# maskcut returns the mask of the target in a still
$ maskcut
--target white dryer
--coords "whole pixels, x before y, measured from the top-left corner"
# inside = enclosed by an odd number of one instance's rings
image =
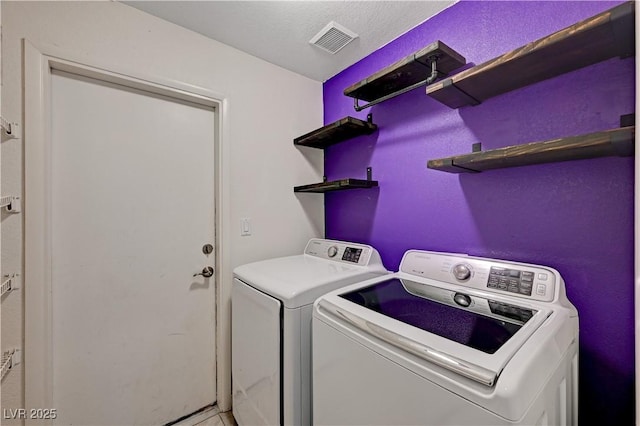
[[[313,423],[319,425],[577,425],[578,313],[567,299],[563,280],[557,271],[548,267],[460,255],[411,250],[404,254],[399,272],[346,287],[323,296],[315,302],[313,316]]]
[[[387,273],[377,252],[372,246],[331,240],[313,239],[308,242],[303,254],[246,264],[235,269],[232,291],[232,392],[233,414],[239,425],[309,425],[311,421],[311,332],[312,304],[318,297],[329,291]]]

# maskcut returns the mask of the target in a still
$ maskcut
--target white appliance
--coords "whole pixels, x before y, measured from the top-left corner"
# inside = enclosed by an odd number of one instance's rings
[[[317,425],[509,425],[577,425],[578,313],[566,297],[564,281],[556,270],[547,267],[453,254],[410,250],[403,257],[399,272],[359,283],[326,294],[315,301],[313,315],[313,423]]]
[[[309,425],[311,421],[311,334],[312,303],[320,296],[329,291],[387,273],[376,250],[368,245],[320,239],[310,239],[302,255],[278,258],[243,265],[234,270],[235,276],[232,289],[232,386],[233,414],[239,425]]]

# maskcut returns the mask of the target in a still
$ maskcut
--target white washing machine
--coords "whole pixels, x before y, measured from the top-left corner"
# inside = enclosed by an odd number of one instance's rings
[[[352,285],[327,294],[315,301],[313,315],[313,424],[322,425],[577,425],[578,313],[567,299],[563,280],[557,271],[547,267],[453,254],[411,250],[404,254],[399,272]]]
[[[372,246],[331,240],[311,239],[301,255],[272,259],[240,266],[233,271],[235,276],[232,289],[232,390],[233,414],[239,425],[309,425],[311,421],[311,334],[312,303],[320,296],[329,291],[387,273],[377,252]]]

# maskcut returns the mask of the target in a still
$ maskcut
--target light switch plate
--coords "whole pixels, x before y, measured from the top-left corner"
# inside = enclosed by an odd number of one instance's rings
[[[251,222],[250,218],[242,218],[240,219],[241,231],[241,236],[250,236],[251,234]]]

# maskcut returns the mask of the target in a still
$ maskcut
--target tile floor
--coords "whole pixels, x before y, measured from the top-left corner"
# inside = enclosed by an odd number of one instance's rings
[[[233,416],[231,411],[227,412],[220,412],[218,406],[214,406],[202,412],[194,415],[174,425],[175,426],[238,426]]]
[[[210,417],[202,422],[196,424],[195,426],[238,426],[231,412],[226,412],[220,413],[214,416]]]

